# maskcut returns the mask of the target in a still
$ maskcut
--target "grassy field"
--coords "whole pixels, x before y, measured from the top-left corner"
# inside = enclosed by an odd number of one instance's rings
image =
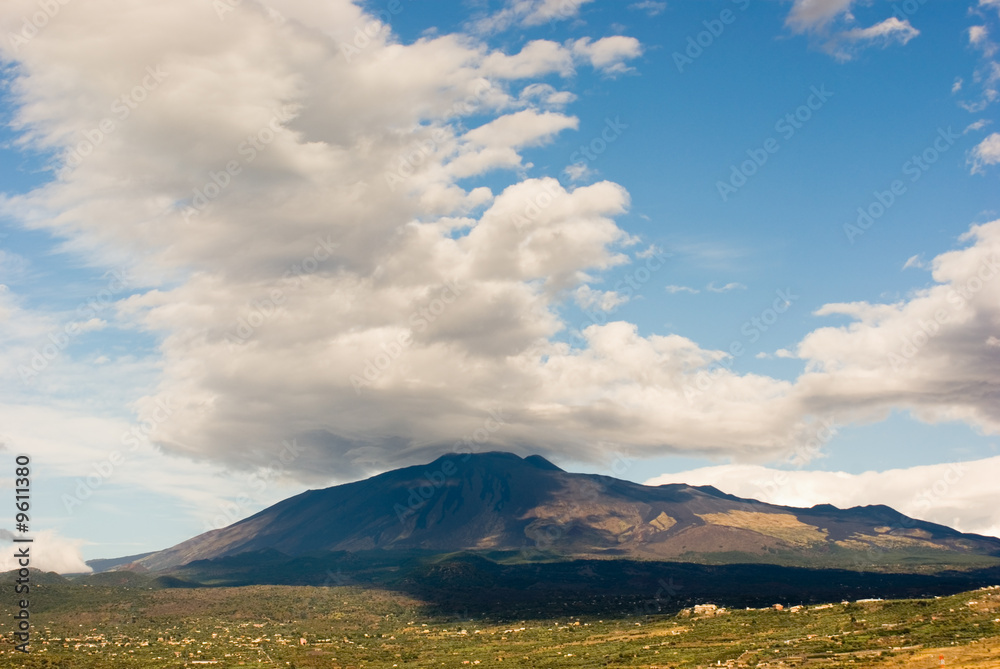
[[[827,667],[938,667],[941,654],[947,667],[1000,667],[1000,587],[930,599],[859,602],[747,610],[691,611],[659,615],[626,614],[535,619],[516,619],[429,615],[424,602],[385,590],[344,587],[251,586],[235,588],[164,589],[129,588],[86,585],[42,585],[33,587],[31,603],[33,634],[30,655],[14,651],[8,629],[0,649],[0,667],[118,668],[229,667],[256,665],[299,668],[400,667]],[[13,597],[3,597],[3,619],[11,621]]]

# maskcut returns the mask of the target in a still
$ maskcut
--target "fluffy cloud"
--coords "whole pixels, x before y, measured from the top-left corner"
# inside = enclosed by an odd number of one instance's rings
[[[794,0],[792,8],[786,20],[787,24],[797,32],[801,32],[823,28],[840,16],[851,18],[850,9],[856,0]]]
[[[971,290],[973,275],[996,251],[999,223],[973,228],[968,247],[934,259],[935,286],[898,305],[829,305],[820,313],[848,315],[855,324],[812,332],[795,350],[807,372],[794,382],[732,371],[732,352],[708,350],[681,336],[641,336],[633,324],[609,321],[574,330],[562,314],[567,299],[611,310],[632,292],[594,289],[604,271],[629,264],[633,281],[664,266],[662,256],[632,253],[636,241],[615,223],[630,207],[626,189],[607,181],[568,189],[552,178],[522,178],[526,151],[576,127],[574,116],[534,106],[560,93],[531,78],[565,74],[570,63],[613,73],[642,50],[632,38],[580,39],[565,46],[537,40],[511,56],[464,35],[438,35],[402,45],[384,25],[358,40],[374,20],[349,1],[244,3],[221,17],[204,1],[96,0],[68,5],[26,44],[4,43],[5,57],[17,62],[13,90],[26,143],[53,152],[56,180],[28,194],[3,200],[3,211],[28,226],[64,238],[93,264],[131,261],[136,283],[103,321],[157,337],[157,385],[133,403],[140,420],[150,420],[167,403],[173,418],[159,425],[154,439],[165,451],[248,471],[269,464],[287,440],[300,446],[288,471],[304,480],[346,479],[401,464],[430,460],[502,416],[490,447],[595,458],[611,443],[635,453],[696,452],[765,461],[808,441],[821,417],[863,421],[902,405],[926,420],[964,420],[988,432],[997,429],[995,329],[997,283]],[[29,345],[59,323],[54,316],[32,314],[7,335]],[[942,308],[950,318],[910,355],[902,344]],[[15,29],[32,2],[13,0],[0,8],[0,22]],[[476,178],[500,168],[515,172],[497,193]],[[24,310],[9,293],[0,308]],[[524,17],[556,5],[533,2]],[[98,366],[106,374],[124,369],[117,361]]]
[[[568,191],[552,179],[520,181],[498,194],[456,183],[489,170],[522,168],[521,151],[577,126],[574,117],[529,107],[538,96],[517,97],[506,88],[511,80],[563,73],[577,59],[609,72],[640,52],[638,41],[623,37],[575,41],[570,48],[539,40],[511,56],[453,34],[400,45],[385,28],[359,42],[353,28],[373,25],[352,3],[334,3],[319,16],[306,3],[246,4],[220,18],[196,0],[165,6],[134,0],[123,5],[67,6],[29,44],[7,50],[21,65],[15,87],[21,104],[19,120],[31,142],[60,156],[54,183],[3,204],[26,225],[76,239],[100,258],[142,257],[141,286],[117,304],[117,317],[161,338],[162,371],[158,391],[135,403],[141,419],[156,412],[157,402],[175,407],[173,419],[158,428],[156,439],[167,451],[250,469],[268,461],[283,440],[295,438],[305,451],[294,466],[304,476],[355,475],[401,458],[424,458],[480,427],[491,409],[502,406],[508,421],[496,440],[511,448],[530,442],[549,451],[624,435],[652,444],[677,420],[697,433],[675,439],[676,447],[711,446],[717,439],[695,423],[697,412],[653,415],[666,398],[682,398],[684,373],[718,356],[680,338],[643,339],[626,323],[589,327],[572,347],[553,338],[567,327],[556,314],[562,299],[573,293],[588,304],[612,308],[627,297],[589,288],[590,275],[631,261],[625,251],[634,241],[613,222],[629,206],[625,189],[606,181]],[[739,438],[765,450],[779,443],[770,424]],[[656,381],[629,379],[638,359],[662,366]],[[747,398],[780,381],[728,379]],[[614,377],[620,397],[603,397],[602,384]],[[471,114],[491,118],[465,129]],[[95,51],[91,39],[105,35],[106,47]],[[4,15],[15,24],[23,3]],[[724,400],[706,411],[726,411]]]
[[[857,0],[794,0],[792,8],[786,19],[786,25],[797,33],[808,33],[817,38],[825,50],[841,60],[851,59],[857,49],[876,44],[887,45],[891,43],[905,44],[918,35],[918,31],[907,20],[891,17],[868,27],[858,27],[854,25],[856,20],[851,10]]]
[[[1000,361],[987,343],[1000,322],[1000,220],[973,227],[962,238],[969,246],[939,255],[931,263],[934,286],[917,291],[907,300],[893,304],[850,303],[825,305],[816,314],[848,316],[852,321],[851,325],[816,329],[799,343],[795,354],[806,362],[806,372],[796,381],[796,390],[806,406],[819,407],[844,419],[855,420],[882,416],[893,406],[909,408],[918,418],[930,422],[962,420],[988,433],[1000,432]]]
[[[843,33],[845,38],[854,41],[880,41],[887,43],[894,41],[905,44],[915,37],[920,33],[907,22],[893,17],[867,28],[854,28]]]
[[[979,45],[987,39],[988,39],[988,31],[985,26],[972,26],[969,30],[969,40],[971,45]]]
[[[538,25],[555,20],[563,20],[577,16],[581,6],[594,0],[517,0],[516,5],[527,5],[522,24],[528,26]]]
[[[598,308],[603,311],[612,311],[622,304],[627,302],[628,298],[613,291],[600,291],[592,289],[589,285],[582,285],[576,292],[574,296],[577,303],[581,308],[586,309]]]
[[[506,79],[519,79],[538,76],[553,72],[567,75],[572,73],[574,64],[573,54],[560,44],[547,40],[534,40],[525,45],[517,55],[508,55],[501,52],[491,53],[485,58],[481,69],[485,75]]]
[[[995,59],[999,45],[990,37],[1000,31],[999,15],[992,12],[977,11],[973,10],[971,14],[976,17],[977,23],[968,29],[969,44],[981,54],[980,63],[972,75],[969,93],[977,97],[961,101],[960,105],[968,111],[975,113],[981,112],[1000,98],[998,87],[1000,80],[1000,63]],[[979,9],[1000,7],[994,0],[982,0],[979,4]],[[953,92],[961,90],[963,86],[959,86]]]
[[[971,152],[970,161],[972,166],[971,169],[973,173],[983,173],[985,166],[995,165],[1000,163],[1000,133],[992,133],[979,143]]]
[[[582,38],[574,42],[572,48],[574,53],[588,60],[594,68],[599,69],[607,73],[616,74],[629,71],[624,61],[638,57],[642,51],[641,44],[635,38],[623,36],[610,36],[593,42],[588,38]]]
[[[563,21],[576,18],[582,6],[594,0],[508,0],[507,5],[501,10],[478,21],[474,27],[478,30],[484,32],[494,32],[508,29],[513,26],[528,27],[533,27],[556,21]]]
[[[1000,474],[1000,456],[972,462],[959,462],[859,474],[840,472],[781,470],[752,465],[724,465],[659,476],[645,483],[652,485],[683,482],[694,485],[712,485],[727,493],[787,506],[804,507],[827,503],[843,508],[884,503],[908,516],[953,527],[961,531],[1000,537],[1000,511],[995,503],[997,478]]]
[[[31,545],[31,568],[64,574],[79,573],[88,573],[92,571],[82,558],[80,550],[85,541],[65,538],[49,530],[32,534],[33,541]],[[4,551],[0,559],[0,572],[9,571],[19,568],[15,547],[25,546],[26,544],[13,544],[14,535],[10,531],[0,529],[0,545]]]
[[[654,0],[641,0],[643,1],[633,3],[629,5],[629,9],[642,11],[651,16],[656,16],[660,14],[665,10],[667,6],[666,2],[661,2]]]

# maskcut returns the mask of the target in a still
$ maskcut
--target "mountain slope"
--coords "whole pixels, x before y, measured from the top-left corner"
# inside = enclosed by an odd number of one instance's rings
[[[464,551],[521,551],[538,556],[613,557],[704,562],[754,562],[831,567],[916,569],[922,566],[988,566],[1000,563],[1000,539],[963,534],[946,527],[908,518],[884,505],[841,510],[825,504],[807,510],[777,506],[728,495],[708,486],[696,487],[679,484],[650,487],[603,476],[567,473],[537,455],[524,458],[507,453],[444,456],[427,465],[394,470],[369,479],[294,496],[226,528],[212,531],[135,561],[130,567],[163,570],[200,560],[232,556],[251,551],[275,550],[292,557],[330,551],[397,550]]]

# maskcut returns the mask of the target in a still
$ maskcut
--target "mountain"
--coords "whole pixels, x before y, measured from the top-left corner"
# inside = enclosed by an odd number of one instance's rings
[[[367,551],[451,553],[462,551],[493,555],[508,553],[530,560],[613,558],[717,564],[756,563],[819,568],[896,571],[932,571],[947,568],[985,568],[1000,565],[1000,539],[967,534],[943,526],[909,518],[886,506],[857,507],[843,510],[825,504],[806,509],[779,506],[728,495],[712,487],[674,484],[651,487],[600,475],[567,473],[538,455],[522,458],[508,452],[443,456],[432,463],[395,470],[361,481],[301,493],[225,528],[204,533],[171,548],[139,558],[124,568],[164,571],[195,562],[269,551],[293,558],[337,551],[353,553]]]
[[[86,561],[86,565],[91,568],[93,573],[100,573],[110,571],[119,566],[129,564],[153,554],[151,551],[146,553],[138,554],[134,555],[108,559],[94,559]]]

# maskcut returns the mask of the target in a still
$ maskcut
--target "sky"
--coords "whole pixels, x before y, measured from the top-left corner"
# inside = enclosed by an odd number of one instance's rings
[[[287,496],[460,452],[498,450],[541,454],[565,468],[652,483],[686,482],[793,506],[881,504],[968,532],[1000,536],[1000,436],[1000,102],[1000,1],[716,0],[468,0],[357,2],[342,0],[8,0],[0,6],[0,446],[0,480],[11,495],[17,454],[32,460],[32,526],[43,568],[84,572],[83,560],[154,551],[243,518]]]

